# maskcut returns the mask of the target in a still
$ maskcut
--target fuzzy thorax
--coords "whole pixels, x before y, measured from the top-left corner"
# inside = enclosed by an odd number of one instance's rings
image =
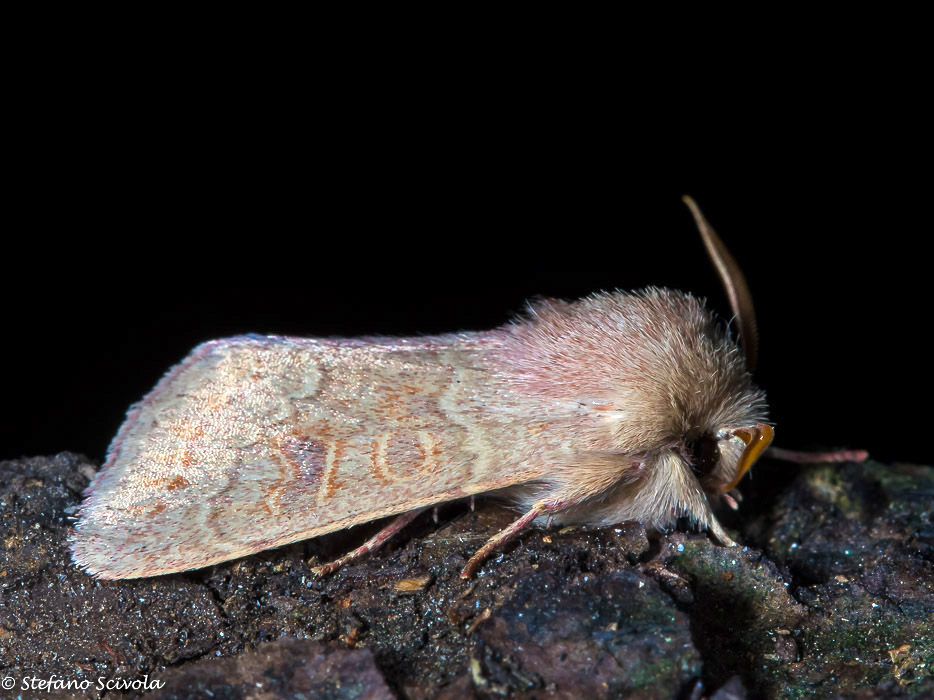
[[[557,521],[603,524],[634,520],[662,528],[684,514],[695,519],[702,526],[716,527],[706,496],[733,480],[741,451],[728,431],[764,421],[766,410],[764,394],[752,384],[742,352],[726,327],[696,297],[675,291],[652,288],[638,293],[600,293],[575,302],[545,300],[531,306],[528,316],[507,327],[504,358],[509,369],[505,373],[513,390],[536,400],[550,419],[550,438],[560,449],[554,479],[518,488],[511,494],[523,508],[546,497],[560,504]],[[706,456],[697,446],[708,445]]]

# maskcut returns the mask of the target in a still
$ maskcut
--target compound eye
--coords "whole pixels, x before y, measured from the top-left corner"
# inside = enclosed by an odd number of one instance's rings
[[[720,457],[719,444],[715,437],[709,435],[705,435],[692,442],[687,445],[687,458],[693,472],[699,479],[707,476],[715,469],[719,462]]]

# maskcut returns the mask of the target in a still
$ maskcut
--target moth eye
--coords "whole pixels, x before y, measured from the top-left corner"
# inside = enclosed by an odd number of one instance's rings
[[[720,457],[718,441],[712,436],[708,435],[704,435],[693,442],[687,445],[687,457],[694,474],[699,477],[704,477],[710,474],[717,465]]]

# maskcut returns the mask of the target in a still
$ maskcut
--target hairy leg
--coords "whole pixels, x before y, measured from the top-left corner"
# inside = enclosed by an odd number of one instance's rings
[[[318,576],[323,576],[333,572],[354,560],[378,549],[387,541],[418,516],[426,508],[421,508],[399,515],[381,530],[359,547],[332,561],[313,568],[312,572]]]
[[[489,539],[470,559],[460,574],[461,578],[471,578],[490,554],[499,547],[517,536],[539,516],[550,511],[557,510],[564,506],[556,501],[540,501],[534,505],[530,511]]]
[[[729,537],[717,519],[711,515],[710,524],[709,522],[708,530],[711,536],[720,544],[727,547],[735,547],[739,545]]]

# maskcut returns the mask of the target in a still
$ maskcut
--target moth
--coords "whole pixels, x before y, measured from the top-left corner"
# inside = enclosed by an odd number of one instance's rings
[[[732,490],[772,440],[765,397],[750,378],[756,355],[756,329],[750,293],[738,266],[692,200],[685,198],[725,287],[739,331],[739,339],[693,295],[666,289],[600,293],[572,302],[548,299],[532,303],[525,315],[496,330],[413,338],[312,339],[249,335],[205,342],[165,375],[143,400],[131,408],[84,500],[70,541],[74,561],[94,576],[107,579],[143,577],[200,568],[389,516],[397,517],[362,547],[315,570],[322,575],[379,546],[430,506],[479,494],[493,494],[513,504],[524,515],[493,537],[470,558],[461,576],[472,576],[491,552],[539,519],[560,524],[608,525],[636,519],[651,528],[667,528],[684,515],[724,545],[734,545],[711,508],[722,499],[735,506]]]

